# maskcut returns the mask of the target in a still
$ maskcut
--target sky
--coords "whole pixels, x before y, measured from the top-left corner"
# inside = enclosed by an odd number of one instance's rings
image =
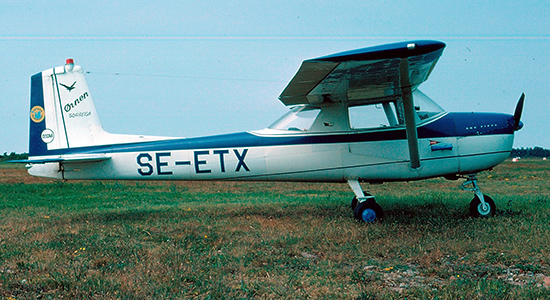
[[[419,88],[448,111],[502,112],[512,114],[522,91],[527,95],[522,120],[526,126],[516,134],[514,147],[550,147],[550,98],[550,4],[547,0],[533,1],[439,1],[434,0],[380,1],[254,1],[250,0],[200,1],[75,1],[65,2],[9,0],[0,2],[0,152],[28,152],[29,94],[30,76],[43,70],[62,65],[70,57],[87,72],[88,84],[104,129],[113,133],[190,137],[260,129],[267,127],[288,110],[277,98],[304,60],[343,51],[388,43],[421,39],[444,41],[447,47],[430,77]]]

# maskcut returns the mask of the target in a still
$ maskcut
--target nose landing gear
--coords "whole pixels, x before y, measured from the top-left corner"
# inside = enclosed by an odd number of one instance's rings
[[[477,179],[476,174],[472,174],[467,176],[465,182],[461,185],[461,189],[467,191],[473,191],[475,195],[474,199],[471,201],[469,209],[471,217],[489,217],[494,216],[496,210],[496,206],[493,200],[488,196],[482,194],[477,184]],[[470,184],[473,186],[470,188],[466,187]]]

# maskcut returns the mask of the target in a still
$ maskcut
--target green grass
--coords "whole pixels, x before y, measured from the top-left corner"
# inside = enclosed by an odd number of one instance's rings
[[[550,164],[541,160],[523,160],[519,163],[506,162],[493,171],[480,174],[480,187],[497,203],[497,216],[489,219],[471,219],[466,208],[474,195],[458,190],[459,183],[436,179],[407,183],[364,185],[386,210],[384,222],[368,225],[355,223],[349,208],[352,193],[346,184],[226,182],[60,182],[41,180],[29,183],[23,175],[0,182],[0,297],[7,299],[189,299],[403,299],[550,299],[550,182]],[[1,166],[3,174],[22,173],[24,169]]]

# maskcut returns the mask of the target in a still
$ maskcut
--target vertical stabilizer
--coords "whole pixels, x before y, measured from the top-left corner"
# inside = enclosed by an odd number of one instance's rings
[[[72,59],[67,59],[67,65],[50,69],[31,76],[31,99],[29,156],[38,156],[61,153],[63,149],[90,146],[100,144],[103,137],[107,135],[101,125],[81,66],[75,66]]]

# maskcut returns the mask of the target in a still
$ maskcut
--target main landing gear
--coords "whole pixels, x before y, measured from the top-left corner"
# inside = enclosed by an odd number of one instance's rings
[[[354,218],[359,222],[373,223],[379,220],[383,217],[384,213],[382,208],[375,200],[373,196],[363,191],[358,181],[349,179],[348,183],[352,189],[355,195],[351,203],[351,207],[354,213]]]
[[[488,196],[481,193],[477,184],[477,179],[476,174],[472,174],[467,176],[465,182],[461,185],[461,189],[467,191],[473,191],[475,195],[474,199],[471,201],[469,209],[471,217],[489,217],[494,216],[496,210],[496,206],[493,200]],[[470,184],[473,186],[470,188],[466,187]]]

